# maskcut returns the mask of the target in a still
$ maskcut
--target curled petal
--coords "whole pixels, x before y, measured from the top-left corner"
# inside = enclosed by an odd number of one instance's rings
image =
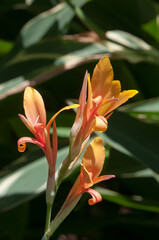
[[[93,128],[93,131],[105,132],[107,129],[108,124],[106,118],[102,116],[96,116],[95,120],[95,124]]]
[[[22,143],[18,145],[18,151],[20,152],[24,152],[26,148],[26,144],[24,143]]]
[[[41,147],[43,151],[45,151],[45,147],[43,143],[40,142],[33,138],[29,137],[23,137],[19,139],[17,143],[18,147],[18,151],[23,152],[24,152],[26,148],[26,144],[25,143],[27,142],[35,144]]]
[[[27,118],[32,125],[33,126],[37,123],[42,123],[45,128],[46,124],[46,112],[43,100],[41,96],[38,91],[37,91],[31,87],[27,87],[25,90],[24,95],[24,106],[25,114]]]
[[[83,191],[85,192],[89,192],[87,193],[91,194],[92,198],[88,200],[89,205],[93,205],[101,201],[102,201],[102,197],[101,196],[96,190],[89,188],[88,188]]]

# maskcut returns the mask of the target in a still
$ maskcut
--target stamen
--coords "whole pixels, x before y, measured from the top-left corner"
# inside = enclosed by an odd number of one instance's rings
[[[81,163],[81,165],[85,171],[88,175],[90,181],[93,186],[92,175],[93,175],[92,172],[88,172],[88,171],[85,166]]]
[[[34,128],[35,126],[38,122],[40,116],[38,114],[38,116],[34,124]]]

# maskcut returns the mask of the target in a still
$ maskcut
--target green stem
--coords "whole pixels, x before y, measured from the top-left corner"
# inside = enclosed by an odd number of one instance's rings
[[[70,143],[68,157],[66,158],[61,166],[61,168],[59,170],[58,176],[56,184],[56,193],[57,191],[57,190],[59,187],[62,181],[65,177],[67,173],[70,162],[71,157],[72,143]]]
[[[55,176],[54,172],[51,172],[49,168],[48,178],[46,192],[46,200],[47,208],[46,219],[45,228],[45,232],[49,229],[51,220],[51,216],[52,208],[55,197]]]
[[[47,209],[46,218],[45,231],[45,232],[49,229],[51,220],[51,216],[52,206],[54,205],[50,204],[47,204]]]
[[[51,221],[50,227],[47,232],[46,231],[42,239],[43,240],[49,240],[49,239],[53,234],[55,231],[63,221],[70,213],[76,205],[80,199],[82,195],[83,194],[80,194],[78,195],[73,199],[72,200],[68,205],[67,202],[67,198],[63,205],[61,209],[52,222]]]

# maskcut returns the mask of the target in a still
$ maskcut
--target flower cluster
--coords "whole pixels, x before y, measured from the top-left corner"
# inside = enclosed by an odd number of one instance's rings
[[[125,102],[130,98],[137,94],[136,90],[121,91],[120,81],[113,80],[113,70],[110,61],[108,57],[102,57],[94,69],[94,72],[90,81],[90,75],[86,72],[84,79],[82,88],[79,99],[79,103],[64,107],[54,115],[46,126],[46,112],[43,100],[40,94],[34,89],[30,87],[26,87],[24,94],[24,108],[26,117],[20,114],[19,117],[35,137],[36,138],[27,137],[23,137],[18,140],[18,150],[21,152],[25,151],[26,147],[26,142],[30,142],[39,146],[43,151],[46,156],[49,168],[48,178],[46,192],[47,211],[45,233],[42,239],[44,240],[49,239],[59,225],[71,211],[75,206],[84,192],[90,193],[93,198],[89,199],[89,204],[92,205],[102,200],[101,195],[91,187],[98,182],[112,178],[115,175],[109,175],[99,176],[103,167],[105,156],[105,150],[103,142],[101,138],[97,137],[90,143],[85,152],[81,164],[81,169],[80,174],[69,193],[64,203],[56,217],[51,222],[51,212],[54,199],[59,186],[63,179],[71,170],[85,148],[92,132],[96,131],[103,132],[107,130],[108,126],[108,119],[116,108]],[[77,108],[76,117],[70,133],[70,141],[69,152],[58,170],[57,178],[55,181],[55,173],[57,154],[58,144],[55,119],[57,115],[64,110],[72,109]],[[50,132],[51,125],[53,125],[53,130],[52,143],[51,145]]]

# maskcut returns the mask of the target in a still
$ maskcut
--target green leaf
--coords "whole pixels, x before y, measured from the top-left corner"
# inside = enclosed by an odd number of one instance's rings
[[[19,52],[14,58],[3,65],[1,65],[0,72],[0,78],[3,83],[1,86],[1,99],[11,94],[14,94],[18,92],[23,90],[27,85],[34,85],[47,80],[51,79],[57,75],[69,69],[77,66],[91,59],[94,55],[103,53],[103,52],[107,51],[107,47],[99,43],[82,43],[74,41],[65,40],[57,39],[48,40],[42,41],[35,45]],[[27,80],[30,79],[30,82]]]
[[[159,154],[158,141],[159,131],[159,127],[151,124],[147,125],[146,123],[142,123],[134,118],[127,115],[126,113],[117,112],[113,114],[113,115],[108,121],[109,126],[107,131],[106,134],[99,134],[103,139],[104,141],[117,150],[135,159],[144,165],[158,173],[159,173],[159,166],[158,162],[159,158],[158,159]]]
[[[70,128],[66,127],[57,127],[57,135],[62,138],[69,138],[70,132]]]
[[[106,37],[110,42],[106,43],[108,48],[111,53],[125,59],[125,58],[132,63],[137,63],[142,61],[147,62],[148,62],[159,65],[159,50],[150,45],[140,38],[139,38],[134,35],[124,31],[119,30],[115,30],[113,31],[107,31],[106,33]]]
[[[132,197],[124,195],[114,191],[98,187],[94,189],[96,190],[102,195],[103,199],[107,200],[108,201],[113,202],[117,204],[132,208],[146,211],[155,212],[159,213],[159,206],[158,202],[148,200],[144,199],[140,196],[132,196]]]
[[[26,161],[30,159],[30,158],[35,159],[34,161],[27,164],[27,165],[23,166],[18,169],[13,171],[0,179],[0,212],[5,211],[6,211],[23,203],[35,197],[46,189],[46,184],[48,171],[48,167],[45,156],[39,157],[38,151],[33,153],[25,154],[21,157],[26,159],[24,160]],[[60,165],[66,156],[68,152],[68,148],[66,147],[64,148],[59,150],[57,160],[57,170]]]
[[[108,161],[104,170],[104,175],[106,171],[106,174],[114,174],[114,175],[122,177],[122,176],[131,173],[129,174],[145,169],[145,166],[138,161],[131,157],[126,154],[123,153],[114,149],[115,148],[110,148],[110,153]],[[106,153],[108,150],[108,146],[106,146]]]
[[[155,123],[159,124],[159,98],[153,98],[155,99],[150,99],[146,100],[131,104],[127,105],[124,106],[120,108],[121,111],[130,113],[133,116],[144,122],[149,123]]]
[[[29,5],[30,7],[31,3],[32,5],[35,0],[25,0],[25,3],[28,7]]]
[[[145,178],[143,177],[150,178],[154,178],[159,184],[159,175],[150,169],[141,169],[143,170],[136,171],[129,173],[124,173],[120,175],[122,178]]]
[[[28,22],[23,28],[20,34],[20,37],[19,42],[23,47],[27,47],[33,44],[34,44],[40,40],[44,37],[51,31],[53,37],[59,33],[61,36],[61,33],[66,30],[65,29],[74,16],[74,13],[71,8],[64,3],[60,3],[56,7],[49,10],[37,16]],[[80,7],[82,6],[88,1],[86,0],[75,0],[73,1],[75,5],[76,6]]]

